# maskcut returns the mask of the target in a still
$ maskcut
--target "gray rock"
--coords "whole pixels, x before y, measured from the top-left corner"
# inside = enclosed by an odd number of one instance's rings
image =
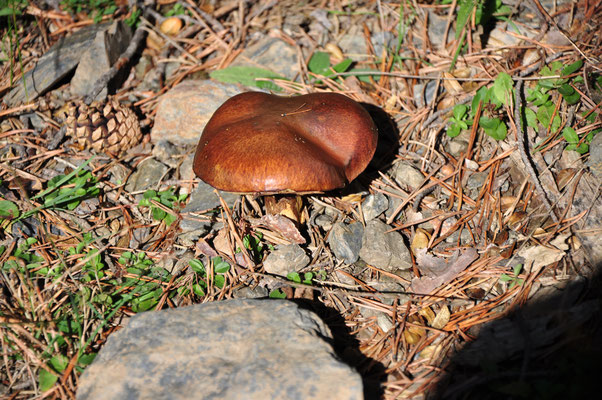
[[[136,192],[156,188],[161,179],[163,179],[168,169],[164,164],[152,158],[150,158],[138,164],[136,171],[131,174],[125,186],[126,191],[130,192]]]
[[[292,302],[271,300],[229,300],[155,312],[139,314],[132,318],[126,327],[111,335],[93,363],[86,369],[80,380],[76,398],[80,400],[125,399],[300,399],[360,399],[364,397],[361,376],[351,368],[337,359],[328,340],[333,337],[326,325],[312,312],[301,309]]]
[[[328,239],[329,244],[336,257],[348,263],[353,263],[358,260],[362,242],[362,237],[364,229],[362,224],[358,222],[347,224],[340,222],[335,224],[334,224]]]
[[[595,135],[590,144],[590,155],[589,159],[586,164],[590,169],[592,173],[597,179],[602,181],[602,134],[599,133]]]
[[[342,37],[338,44],[345,56],[355,61],[364,61],[369,57],[367,44],[360,27],[358,26],[353,26],[346,35]],[[371,36],[371,40],[376,57],[380,57],[385,46],[389,49],[394,48],[393,40],[395,39],[391,32],[374,32]]]
[[[178,145],[196,145],[206,124],[218,107],[231,97],[244,91],[242,86],[217,82],[210,80],[188,80],[177,85],[162,96],[157,107],[157,113],[151,133],[151,143],[157,143],[161,140],[166,140]]]
[[[167,140],[159,140],[155,145],[152,150],[152,154],[156,159],[165,164],[173,168],[174,168],[179,164],[180,160],[179,155],[182,154],[181,150],[175,145],[171,142]]]
[[[425,177],[418,169],[414,167],[408,162],[401,161],[396,164],[393,168],[392,173],[392,177],[403,189],[409,188],[414,189],[419,188],[423,181]]]
[[[383,194],[379,192],[368,195],[362,204],[362,209],[364,218],[366,222],[370,221],[376,218],[381,214],[386,211],[389,206],[389,202],[387,197]]]
[[[405,245],[401,234],[397,232],[386,232],[392,228],[379,220],[374,220],[367,222],[362,240],[362,247],[359,254],[362,260],[375,267],[391,272],[399,269],[403,270],[411,268],[412,264],[409,250]]]
[[[417,107],[424,107],[430,104],[433,100],[435,96],[435,90],[437,86],[436,81],[428,81],[430,82],[416,84],[413,89],[414,95],[414,100]]]
[[[192,246],[197,239],[208,231],[214,223],[206,219],[202,219],[192,213],[204,212],[219,207],[221,204],[214,188],[200,180],[197,186],[190,195],[188,202],[181,212],[182,221],[180,223],[181,232],[178,236],[178,240],[185,246]],[[230,209],[240,196],[234,193],[218,191]]]
[[[267,298],[269,294],[268,289],[262,286],[256,286],[252,288],[247,286],[244,286],[238,289],[235,289],[233,294],[234,298],[243,299],[250,299]]]
[[[332,216],[325,214],[319,214],[314,220],[315,225],[319,226],[326,231],[330,230],[332,227],[333,220]]]
[[[93,56],[97,53],[103,52],[95,56],[105,57],[109,61],[118,59],[122,46],[118,43],[128,46],[129,38],[127,34],[127,27],[120,20],[112,23],[94,24],[81,29],[75,33],[59,40],[41,57],[34,68],[26,73],[23,79],[20,79],[3,101],[10,106],[33,100],[50,89],[76,68],[81,61],[87,62],[83,59]],[[99,77],[103,70],[97,69],[92,73],[82,78]],[[103,46],[99,50],[95,44]],[[104,40],[108,42],[104,46]],[[82,73],[77,77],[82,77]]]
[[[481,172],[477,172],[473,173],[468,177],[467,181],[466,186],[469,190],[469,196],[474,199],[475,199],[478,194],[482,189],[489,176],[489,171],[483,171]]]
[[[296,49],[292,46],[279,39],[268,36],[264,36],[255,43],[247,47],[235,60],[231,65],[234,66],[250,66],[268,69],[281,75],[287,78],[292,79],[300,72],[298,68],[299,63]]]
[[[461,155],[466,154],[466,150],[468,149],[468,141],[467,141],[463,139],[455,138],[449,140],[446,146],[446,148],[449,153],[456,158],[460,158]]]
[[[131,28],[119,19],[109,26],[107,30],[98,32],[82,56],[71,80],[70,89],[72,94],[83,97],[91,93],[98,78],[108,71],[126,49],[132,37]],[[101,101],[105,99],[107,95],[107,88],[103,88],[94,100]]]
[[[199,180],[197,187],[193,191],[186,206],[182,211],[183,213],[192,212],[198,212],[210,210],[221,205],[218,195],[215,193],[215,189],[203,181]],[[233,206],[235,202],[239,199],[240,195],[234,193],[222,191],[218,191],[221,196],[229,207]]]
[[[293,244],[279,247],[268,255],[263,264],[265,271],[269,273],[286,277],[289,272],[297,272],[303,268],[309,263],[310,259],[298,244]]]

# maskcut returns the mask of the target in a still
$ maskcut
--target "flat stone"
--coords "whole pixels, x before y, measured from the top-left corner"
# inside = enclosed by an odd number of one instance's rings
[[[405,189],[409,188],[414,189],[419,188],[425,178],[423,174],[416,168],[407,162],[402,161],[395,164],[392,170],[392,177],[401,187]]]
[[[12,106],[25,102],[32,101],[49,90],[75,69],[82,60],[87,64],[86,57],[104,57],[108,61],[116,59],[115,55],[119,56],[122,46],[128,45],[131,34],[127,35],[128,26],[119,21],[111,23],[93,24],[57,41],[38,61],[35,67],[26,73],[23,79],[18,80],[15,86],[3,100],[7,105]],[[79,85],[77,79],[82,78],[88,80],[92,77],[98,77],[104,72],[103,65],[98,65],[94,72],[84,76],[82,71],[75,80],[75,86]]]
[[[397,232],[386,232],[392,228],[388,225],[378,220],[373,220],[366,223],[362,240],[362,247],[359,254],[362,260],[371,265],[389,272],[392,272],[399,269],[403,270],[411,268],[412,264],[409,250],[404,244],[402,235]]]
[[[360,222],[355,222],[350,224],[346,224],[342,222],[339,222],[334,224],[328,238],[328,242],[333,252],[337,258],[343,260],[347,263],[351,264],[358,260],[362,242],[362,237],[364,229],[363,226]]]
[[[602,134],[598,134],[595,135],[590,144],[590,156],[586,164],[590,169],[592,173],[598,180],[602,181]]]
[[[383,194],[379,192],[368,195],[362,204],[362,209],[364,218],[366,222],[374,219],[386,211],[389,206],[389,202],[387,197]]]
[[[458,138],[450,139],[446,145],[446,148],[449,153],[456,158],[460,158],[461,155],[465,155],[468,148],[468,141]]]
[[[289,79],[293,79],[299,72],[299,62],[297,58],[297,53],[296,48],[279,39],[268,36],[264,36],[256,42],[246,47],[240,55],[232,62],[231,66],[251,66],[270,70]]]
[[[330,343],[333,335],[321,319],[311,311],[301,309],[293,302],[276,300],[242,300],[236,299],[139,314],[133,317],[126,327],[112,334],[94,361],[85,371],[80,380],[76,397],[79,400],[128,399],[269,399],[363,399],[363,387],[360,375],[350,367],[338,360]]]
[[[180,214],[182,218],[180,225],[181,232],[178,236],[178,240],[185,246],[192,246],[196,240],[208,231],[214,223],[207,220],[203,220],[192,214],[195,213],[204,212],[222,206],[214,188],[204,182],[199,180],[197,187],[192,192],[189,197],[188,202]],[[218,191],[226,203],[228,207],[232,208],[240,196],[234,193]]]
[[[132,37],[132,33],[130,27],[122,21],[116,21],[105,30],[97,33],[90,45],[82,55],[70,83],[70,90],[73,95],[84,97],[91,93],[98,78],[108,71],[126,49],[130,42]],[[105,99],[107,95],[107,89],[105,86],[94,100],[101,101]]]
[[[193,191],[185,207],[182,211],[183,213],[192,212],[198,212],[210,210],[219,207],[221,204],[218,196],[215,192],[214,188],[203,181],[199,180],[197,187]],[[241,196],[234,193],[222,191],[218,191],[218,192],[230,209],[239,198]]]
[[[132,193],[156,188],[157,185],[164,176],[169,168],[162,163],[152,158],[149,158],[139,164],[134,172],[130,176],[125,187],[126,191]]]
[[[306,266],[310,261],[310,259],[298,244],[293,244],[279,247],[268,255],[263,264],[265,271],[269,273],[286,277],[289,272],[297,272]]]
[[[157,107],[157,112],[153,128],[151,132],[151,143],[157,143],[162,139],[178,145],[196,145],[206,124],[218,107],[231,97],[244,91],[243,87],[238,85],[217,82],[212,80],[187,80],[177,85],[162,96]]]

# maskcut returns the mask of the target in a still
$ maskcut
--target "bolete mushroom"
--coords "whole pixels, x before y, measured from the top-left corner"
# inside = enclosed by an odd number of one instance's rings
[[[193,169],[197,176],[215,188],[230,192],[264,194],[293,193],[297,194],[323,192],[343,187],[359,175],[367,166],[375,152],[377,141],[377,130],[369,114],[360,104],[345,96],[333,93],[317,93],[291,97],[284,97],[258,92],[247,92],[232,97],[216,110],[204,129],[195,154]]]

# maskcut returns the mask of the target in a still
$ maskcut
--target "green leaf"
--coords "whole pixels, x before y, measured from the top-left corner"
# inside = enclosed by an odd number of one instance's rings
[[[224,287],[225,283],[225,279],[224,275],[215,275],[213,278],[213,282],[216,287],[220,288],[220,289]]]
[[[331,73],[330,68],[330,55],[325,52],[316,51],[312,56],[308,63],[308,67],[309,71],[315,74],[322,75],[326,75]]]
[[[166,212],[161,209],[157,207],[152,207],[152,216],[154,220],[160,221],[165,217],[166,213]]]
[[[491,137],[497,140],[501,140],[505,139],[507,132],[507,128],[505,124],[500,119],[496,118],[490,118],[482,116],[479,121],[479,126],[484,129],[485,133]]]
[[[246,86],[254,86],[274,91],[281,91],[282,89],[272,82],[257,80],[260,79],[286,79],[286,78],[276,73],[266,69],[256,67],[244,66],[232,66],[227,68],[211,72],[209,77],[225,83],[239,83]]]
[[[583,64],[583,60],[577,60],[577,61],[564,67],[561,72],[561,75],[564,76],[570,75],[575,72],[581,68]]]
[[[515,277],[517,277],[520,273],[521,269],[522,271],[523,264],[517,264],[517,265],[513,267],[513,272]]]
[[[55,374],[47,371],[48,370],[42,369],[40,367],[38,379],[39,385],[39,389],[42,393],[52,388],[57,381],[59,377]]]
[[[499,280],[503,282],[507,282],[513,280],[514,278],[504,273],[500,276]]]
[[[301,283],[301,279],[300,275],[296,272],[291,272],[286,275],[287,279],[297,283]]]
[[[157,192],[154,190],[148,190],[144,192],[143,197],[145,199],[149,199],[147,200],[153,199],[157,199]]]
[[[12,202],[7,200],[0,200],[0,219],[13,219],[18,217],[19,215],[19,210],[15,203]]]
[[[69,362],[69,359],[65,356],[61,354],[55,356],[50,359],[49,363],[55,371],[59,372],[59,373],[64,371],[67,366]]]
[[[524,109],[527,125],[535,129],[537,129],[538,125],[536,113],[530,108],[526,108]]]
[[[559,93],[563,96],[564,100],[570,105],[577,103],[580,99],[580,94],[570,85],[565,83],[558,88]]]
[[[563,130],[563,136],[567,142],[572,144],[577,143],[578,143],[580,139],[578,135],[575,130],[571,127],[566,126]]]
[[[455,39],[458,40],[464,27],[467,23],[472,12],[476,4],[474,0],[460,0],[460,6],[457,13]]]
[[[470,115],[473,116],[475,115],[477,109],[480,102],[485,102],[486,100],[488,89],[485,87],[481,87],[475,94],[472,101],[471,106],[471,110]]]
[[[228,271],[230,267],[230,265],[220,257],[218,255],[217,257],[213,257],[212,259],[214,266],[214,272],[223,271],[222,273],[224,273]]]
[[[88,354],[83,354],[79,356],[78,360],[78,364],[81,366],[87,366],[91,364],[93,362],[97,355],[97,353],[90,353]]]
[[[178,219],[176,215],[170,213],[166,213],[165,218],[164,216],[163,220],[167,226],[169,226]]]
[[[459,125],[458,124],[454,124],[449,127],[446,132],[449,137],[453,138],[457,136],[461,133],[461,129]]]
[[[193,259],[189,261],[188,264],[194,272],[204,275],[206,272],[203,264],[200,260],[196,259]]]
[[[203,288],[200,284],[194,284],[192,288],[193,291],[196,295],[200,297],[204,297],[206,294]]]
[[[453,116],[458,120],[462,120],[462,119],[466,114],[468,110],[468,106],[464,104],[459,104],[454,106],[453,111]]]
[[[513,86],[513,82],[511,76],[505,72],[501,72],[498,76],[494,82],[493,87],[493,93],[497,100],[502,104],[508,105],[511,97],[512,97],[511,91]]]
[[[269,294],[269,298],[276,299],[286,299],[286,294],[280,289],[273,289]]]
[[[348,58],[338,63],[331,68],[337,73],[345,72],[351,65],[353,61],[350,59]]]
[[[226,273],[230,270],[230,266],[227,262],[223,261],[214,266],[214,271],[217,273],[222,274]]]
[[[554,113],[555,107],[553,103],[549,102],[539,107],[536,114],[539,121],[545,128],[549,127],[551,122],[551,131],[555,132],[559,128],[561,121],[558,115],[555,115],[552,121],[552,116]]]

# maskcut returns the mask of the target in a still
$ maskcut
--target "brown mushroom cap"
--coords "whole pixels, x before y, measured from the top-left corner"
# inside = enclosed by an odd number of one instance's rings
[[[343,187],[365,169],[375,152],[377,141],[377,130],[369,114],[361,105],[345,96],[333,93],[320,93],[291,97],[284,97],[258,92],[247,92],[232,97],[219,107],[207,124],[199,141],[194,160],[193,170],[202,180],[216,188],[227,191],[265,193],[294,192],[298,193],[321,192]]]

